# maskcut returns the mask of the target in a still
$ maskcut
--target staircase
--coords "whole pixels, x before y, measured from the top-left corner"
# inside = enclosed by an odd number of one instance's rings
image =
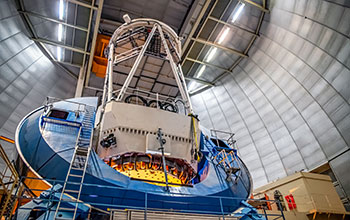
[[[76,217],[79,203],[81,203],[80,198],[86,172],[88,165],[88,161],[90,154],[92,146],[91,145],[93,135],[94,111],[94,107],[86,105],[83,115],[83,119],[79,130],[75,148],[72,158],[62,190],[58,204],[55,212],[54,219],[75,219]],[[72,218],[60,218],[59,211],[73,213]],[[71,199],[63,199],[63,194],[68,194],[72,196]],[[72,203],[74,204],[72,208]]]
[[[233,175],[235,176],[235,180],[237,180],[238,175],[236,175],[239,170],[240,170],[239,163],[237,160],[236,154],[235,151],[225,152],[227,151],[223,149],[213,157],[217,161],[218,165],[221,165],[225,171],[229,178],[232,174]]]
[[[213,142],[204,138],[205,140],[204,144],[208,150],[210,154],[210,157],[213,162],[216,166],[221,167],[225,172],[227,176],[227,180],[234,178],[235,183],[237,181],[241,172],[240,171],[241,167],[236,154],[236,150],[233,149],[229,151],[226,149],[220,149],[220,147],[216,146]]]

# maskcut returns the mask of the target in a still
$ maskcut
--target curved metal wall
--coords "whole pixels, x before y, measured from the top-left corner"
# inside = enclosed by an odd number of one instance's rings
[[[343,187],[350,194],[350,181],[348,175],[344,175],[344,168],[350,169],[350,105],[350,10],[349,5],[343,5],[339,2],[312,0],[278,0],[270,2],[270,14],[265,15],[260,35],[249,52],[249,57],[244,60],[229,74],[218,82],[215,87],[191,98],[196,112],[200,117],[202,125],[211,128],[231,131],[235,133],[240,154],[252,173],[255,188],[300,170],[310,170],[328,161]]]
[[[74,96],[76,80],[55,66],[38,48],[33,41],[26,36],[25,29],[12,0],[0,0],[0,134],[10,138],[14,138],[15,130],[20,120],[28,113],[44,103],[45,98],[48,96],[63,98],[69,98]],[[2,144],[9,155],[11,160],[14,158],[15,150],[13,145],[2,142]]]

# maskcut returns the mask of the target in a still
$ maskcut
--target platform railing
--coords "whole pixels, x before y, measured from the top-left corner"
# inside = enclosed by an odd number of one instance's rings
[[[76,105],[77,105],[77,109],[74,111],[80,112],[84,112],[86,108],[87,104],[74,101],[53,97],[47,96],[44,105],[47,108],[51,108],[55,102],[63,102],[70,103]]]
[[[103,201],[109,201],[117,197],[109,195],[98,195],[97,199],[88,203],[85,203],[80,200],[72,200],[72,203],[86,205],[93,207],[103,207],[105,210],[91,208],[89,215],[102,215],[109,216],[112,220],[114,215],[122,210],[129,210],[138,214],[142,213],[145,219],[153,219],[151,216],[162,214],[172,216],[178,216],[184,220],[181,216],[185,215],[189,216],[193,215],[194,216],[199,215],[209,217],[214,217],[209,219],[240,219],[234,216],[233,216],[231,211],[228,211],[233,202],[239,205],[241,201],[246,201],[249,203],[259,202],[260,208],[264,210],[268,207],[267,203],[272,204],[276,204],[277,207],[281,207],[280,201],[270,200],[236,198],[220,196],[200,196],[203,198],[200,203],[196,202],[196,203],[177,201],[162,201],[151,199],[150,194],[156,193],[151,191],[144,191],[144,197],[133,198],[133,204],[139,204],[138,206],[124,205],[117,205],[100,202]],[[41,197],[40,199],[32,198],[18,194],[16,197],[18,203],[23,205],[23,200],[28,201],[39,200],[47,205],[40,207],[41,211],[48,211],[55,212],[56,208],[52,205],[59,202],[59,198],[53,196]],[[97,188],[102,191],[105,190],[118,190],[123,189],[127,194],[129,190],[119,187],[85,183],[82,186],[87,187]],[[27,177],[22,177],[21,182],[27,179],[36,180],[44,180],[52,183],[53,185],[58,184],[63,185],[65,181]],[[279,208],[280,214],[270,214],[263,211],[263,216],[267,219],[272,216],[275,219],[284,219],[283,210]],[[181,206],[197,206],[208,207],[208,210],[204,211],[192,210],[183,210],[179,208]],[[164,207],[175,207],[170,209],[150,208],[149,203],[157,203]],[[175,196],[192,196],[194,195],[175,192],[177,193],[170,192]],[[31,209],[21,206],[15,211],[28,211]],[[46,190],[41,189],[31,188],[31,192],[42,192]],[[82,201],[85,195],[86,196],[93,197],[93,195],[82,192],[81,194]],[[208,211],[214,206],[218,207],[214,210],[221,210],[219,211]],[[74,182],[69,182],[72,184],[77,184]],[[45,192],[50,192],[51,189]]]
[[[217,146],[219,146],[219,142],[218,144],[219,139],[224,140],[230,147],[234,149],[236,148],[235,146],[236,140],[233,138],[235,134],[231,132],[224,131],[220,130],[212,129],[210,130],[211,136],[211,138],[213,138],[217,140]]]
[[[183,99],[179,98],[175,98],[170,96],[163,95],[158,93],[150,92],[142,89],[136,88],[137,89],[129,88],[125,91],[125,97],[123,101],[125,101],[125,98],[130,95],[134,95],[141,98],[142,99],[135,99],[135,103],[132,104],[143,105],[148,106],[160,109],[165,109],[163,108],[162,108],[165,105],[171,105],[175,106],[178,110],[177,113],[187,115],[188,113],[184,102]],[[121,89],[113,91],[113,95],[119,93]],[[150,106],[150,104],[151,103],[154,105]],[[159,106],[162,104],[163,106]]]

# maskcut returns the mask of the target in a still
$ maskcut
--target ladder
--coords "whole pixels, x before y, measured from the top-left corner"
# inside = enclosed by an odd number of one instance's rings
[[[236,174],[240,169],[239,163],[237,159],[236,154],[234,151],[231,151],[227,153],[224,149],[222,150],[214,156],[214,159],[216,159],[218,163],[218,165],[222,165],[224,169],[228,176],[229,175],[234,174],[236,177],[237,179],[237,175]],[[235,163],[236,161],[236,165]]]
[[[204,144],[208,150],[211,156],[211,160],[213,161],[215,165],[220,167],[225,171],[227,180],[232,179],[232,175],[235,177],[233,182],[237,182],[237,181],[241,174],[241,169],[240,164],[235,151],[233,150],[226,152],[226,149],[218,150],[216,145],[210,141],[205,138],[204,139]]]
[[[83,118],[78,134],[74,152],[72,158],[62,190],[58,204],[55,212],[54,219],[75,219],[77,212],[82,189],[85,175],[88,165],[88,161],[90,154],[92,146],[91,145],[93,134],[94,112],[95,108],[92,106],[85,105],[85,108]],[[65,212],[69,212],[73,213],[73,218],[63,218],[58,215],[59,211]],[[63,198],[65,194],[69,194],[75,197],[68,200]],[[74,203],[74,207],[70,207],[72,202]]]

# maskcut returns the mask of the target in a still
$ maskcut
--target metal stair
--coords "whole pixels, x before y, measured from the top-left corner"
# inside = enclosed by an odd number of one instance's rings
[[[217,160],[218,164],[222,166],[228,176],[231,177],[231,175],[234,175],[236,177],[235,180],[239,177],[235,174],[241,169],[237,160],[236,154],[234,151],[226,152],[226,150],[221,150],[221,151],[217,153],[214,157],[215,160]]]
[[[232,179],[234,176],[234,179],[235,183],[238,179],[240,174],[241,174],[240,170],[241,170],[240,164],[237,158],[236,152],[232,149],[231,151],[227,152],[227,150],[223,149],[219,149],[214,143],[210,141],[205,138],[205,142],[204,143],[210,154],[210,157],[213,162],[216,166],[221,167],[225,172],[227,176],[227,179]]]
[[[88,165],[88,161],[90,154],[92,146],[91,146],[93,134],[92,133],[93,129],[94,117],[94,107],[86,105],[81,126],[80,126],[73,156],[67,174],[56,210],[54,217],[54,219],[67,219],[66,217],[60,218],[58,214],[60,211],[65,212],[71,212],[74,216],[70,219],[75,219],[77,214],[78,206],[80,202],[80,198],[86,172]],[[68,200],[63,198],[63,194],[68,194],[75,197]],[[72,202],[74,203],[74,207],[71,206]]]

